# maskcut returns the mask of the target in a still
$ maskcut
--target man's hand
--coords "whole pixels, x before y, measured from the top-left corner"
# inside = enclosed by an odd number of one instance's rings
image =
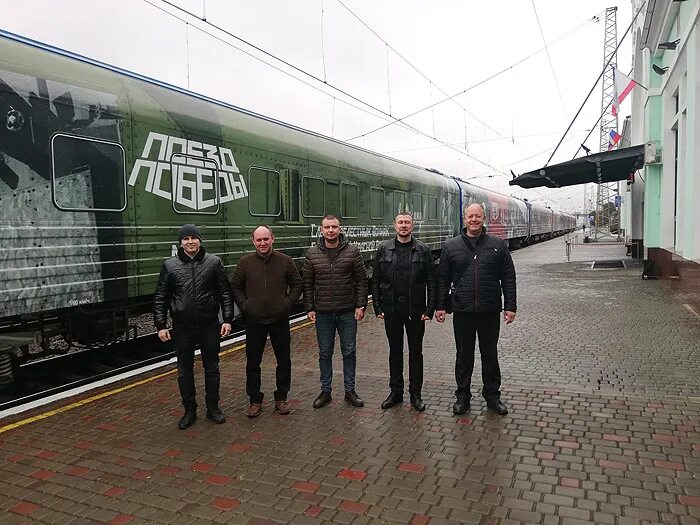
[[[158,331],[158,336],[161,341],[164,342],[171,340],[171,337],[169,329],[163,329]]]
[[[421,321],[430,321],[431,319],[428,315],[424,314],[422,314],[421,319]]]
[[[383,320],[385,319],[385,315],[383,312],[379,314],[378,313],[377,318],[379,318]]]
[[[364,317],[365,311],[364,313],[364,308],[356,308],[355,311],[355,320],[358,321],[362,320]]]
[[[311,321],[316,321],[316,312],[314,311],[310,311],[308,312],[307,313],[307,318]]]
[[[223,337],[228,336],[231,332],[232,328],[230,323],[223,323],[221,326],[220,335]]]
[[[435,317],[437,321],[441,323],[445,321],[446,313],[446,311],[444,310],[437,310],[435,313]]]
[[[503,316],[506,323],[507,324],[508,324],[512,323],[515,319],[516,313],[511,311],[504,311]]]

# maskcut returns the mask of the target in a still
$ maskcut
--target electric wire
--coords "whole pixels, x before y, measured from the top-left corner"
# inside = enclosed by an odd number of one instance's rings
[[[546,40],[544,34],[540,19],[535,5],[535,1],[531,0],[535,16],[542,39],[546,53],[550,66],[555,83],[559,98],[565,118],[567,115],[566,109],[561,90],[559,84]]]
[[[545,168],[552,159],[556,153],[564,139],[576,120],[596,87],[603,76],[610,63],[616,56],[618,50],[628,34],[642,10],[646,5],[646,1],[642,3],[613,52],[606,62],[598,77],[591,88],[588,94],[570,123],[556,147],[554,149],[551,155],[545,164]]]

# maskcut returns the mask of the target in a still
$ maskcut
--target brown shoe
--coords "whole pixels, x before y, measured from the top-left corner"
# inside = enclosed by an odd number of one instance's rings
[[[286,415],[290,413],[292,409],[290,405],[288,404],[286,400],[279,400],[275,402],[275,409],[278,413],[282,415]]]
[[[259,416],[262,410],[262,405],[259,403],[251,403],[248,409],[247,408],[246,414],[249,418],[253,418]]]

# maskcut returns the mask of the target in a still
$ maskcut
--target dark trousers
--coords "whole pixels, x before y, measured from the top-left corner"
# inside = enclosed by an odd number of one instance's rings
[[[423,380],[423,360],[422,347],[425,330],[425,321],[421,321],[419,316],[409,317],[408,313],[397,313],[395,314],[385,314],[384,325],[389,344],[389,360],[390,378],[389,385],[392,393],[403,395],[404,386],[403,371],[404,329],[408,340],[409,366],[409,392],[412,397],[421,397],[421,392]]]
[[[453,319],[454,332],[457,350],[455,372],[457,387],[455,394],[458,399],[471,399],[470,385],[474,364],[475,344],[478,333],[479,348],[481,356],[483,385],[482,394],[487,401],[500,399],[500,392],[501,378],[498,360],[497,348],[500,326],[500,312],[494,313],[479,313],[473,314],[455,313]]]
[[[220,329],[219,324],[200,328],[180,328],[176,327],[171,331],[173,343],[177,357],[178,377],[178,384],[183,406],[187,409],[197,407],[194,375],[194,364],[195,346],[199,346],[204,369],[205,389],[205,398],[207,406],[216,406],[219,401],[220,377],[219,367]]]
[[[291,339],[289,323],[286,318],[269,324],[246,322],[246,392],[250,398],[250,403],[262,403],[264,395],[261,391],[261,363],[268,334],[277,361],[276,372],[276,390],[274,394],[275,401],[285,400],[290,389],[291,375],[290,343]]]

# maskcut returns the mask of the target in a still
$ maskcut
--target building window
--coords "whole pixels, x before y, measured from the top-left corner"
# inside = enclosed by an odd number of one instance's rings
[[[258,216],[279,216],[281,212],[280,191],[280,175],[278,171],[257,167],[251,167],[248,172],[249,178],[249,210],[251,215]]]
[[[126,207],[125,155],[122,147],[119,143],[85,137],[60,133],[53,136],[51,140],[52,170],[52,187],[54,203],[59,209],[69,211],[123,211]]]

